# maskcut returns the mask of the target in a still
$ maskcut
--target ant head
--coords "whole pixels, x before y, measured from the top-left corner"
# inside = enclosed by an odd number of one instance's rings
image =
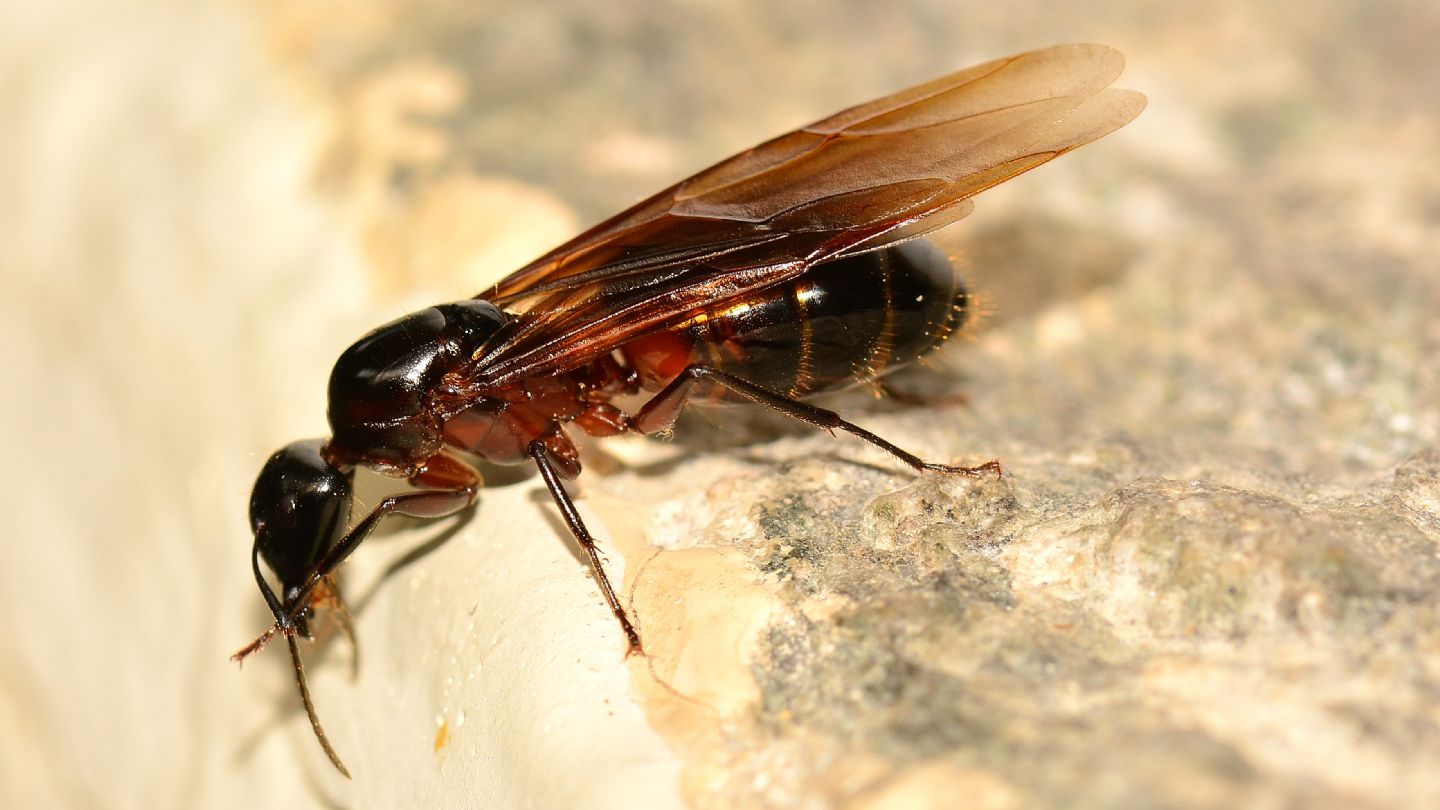
[[[267,563],[279,581],[282,599],[277,598],[256,569],[256,578],[278,622],[284,625],[286,614],[294,611],[297,601],[310,598],[300,590],[314,566],[343,534],[349,521],[352,499],[351,472],[340,469],[325,458],[323,440],[307,440],[293,443],[271,455],[259,474],[251,494],[250,518],[255,540],[255,553]],[[301,635],[310,636],[308,622],[310,611],[308,605],[295,616],[295,628]]]
[[[276,623],[249,645],[231,657],[238,662],[262,648],[276,631],[284,635],[292,660],[297,685],[314,733],[330,761],[347,779],[350,774],[326,737],[310,696],[295,635],[310,636],[309,622],[314,588],[305,587],[313,568],[335,544],[347,529],[353,497],[351,471],[327,460],[323,440],[307,440],[290,444],[269,457],[258,476],[251,495],[250,516],[255,539],[252,554],[252,566],[256,580]],[[283,598],[278,598],[260,569],[261,558],[270,566],[279,582]]]

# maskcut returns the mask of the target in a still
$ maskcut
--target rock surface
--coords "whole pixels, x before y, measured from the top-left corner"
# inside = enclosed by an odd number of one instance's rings
[[[851,808],[1423,807],[1440,799],[1440,460],[1440,223],[1439,12],[1424,3],[1141,4],[755,3],[495,8],[435,0],[421,4],[158,4],[123,14],[85,3],[28,8],[0,30],[4,82],[0,266],[20,270],[0,307],[11,394],[2,407],[13,515],[0,592],[0,784],[13,806],[499,806]],[[832,404],[877,433],[935,460],[1004,460],[1003,479],[914,477],[871,448],[742,411],[687,419],[670,445],[627,440],[590,448],[580,502],[640,623],[649,655],[632,659],[537,482],[495,472],[474,517],[448,530],[407,524],[369,542],[346,572],[362,643],[358,679],[343,643],[307,650],[319,710],[357,779],[335,777],[313,743],[278,652],[236,673],[225,657],[265,623],[246,565],[245,501],[254,471],[276,445],[324,430],[323,384],[331,361],[360,332],[410,309],[467,295],[589,222],[730,152],[840,107],[985,58],[1073,39],[1107,42],[1130,57],[1125,85],[1148,93],[1151,107],[1126,130],[982,197],[973,216],[944,237],[991,314],[931,366],[899,382],[938,401],[922,409],[842,395]]]

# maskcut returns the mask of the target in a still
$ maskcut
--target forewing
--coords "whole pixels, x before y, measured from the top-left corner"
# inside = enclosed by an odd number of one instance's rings
[[[1144,108],[1143,95],[1107,88],[1123,70],[1123,56],[1104,46],[1067,44],[986,63],[842,112],[730,158],[662,192],[554,250],[505,279],[484,297],[521,316],[502,338],[477,357],[464,377],[478,385],[497,385],[525,376],[559,372],[604,354],[629,339],[682,318],[694,309],[792,279],[816,263],[897,243],[958,220],[971,210],[970,196],[1123,126]]]

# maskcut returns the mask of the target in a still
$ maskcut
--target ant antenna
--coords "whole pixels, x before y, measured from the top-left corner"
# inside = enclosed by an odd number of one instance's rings
[[[293,630],[285,633],[293,663],[296,682],[312,729],[317,739],[330,761],[341,774],[350,780],[351,775],[331,745],[324,731],[313,704],[306,680],[297,642]]]
[[[293,626],[287,626],[282,629],[290,651],[296,681],[309,722],[318,741],[330,761],[339,772],[348,779],[352,777],[335,750],[331,745],[320,721],[312,700],[307,682],[295,632]],[[281,627],[278,621],[248,645],[231,656],[232,660],[243,666],[244,659],[262,649]]]
[[[308,687],[296,637],[295,619],[307,603],[304,598],[298,600],[293,611],[286,612],[262,575],[259,566],[258,542],[252,552],[252,567],[261,590],[277,620],[251,643],[232,655],[231,659],[242,665],[245,658],[261,650],[271,639],[277,631],[283,632],[289,648],[297,684],[305,710],[313,731],[324,752],[337,770],[348,779],[353,778],[331,745],[316,712]]]

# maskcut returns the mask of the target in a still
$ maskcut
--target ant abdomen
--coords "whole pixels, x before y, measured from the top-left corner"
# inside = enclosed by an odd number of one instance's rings
[[[622,352],[649,390],[658,390],[686,367],[698,364],[729,373],[789,397],[804,397],[857,383],[874,380],[921,357],[940,346],[963,325],[969,313],[969,293],[945,252],[924,239],[819,264],[799,279],[713,308],[696,312],[667,330],[659,330],[623,347]],[[744,399],[716,388],[707,398],[734,401]]]

